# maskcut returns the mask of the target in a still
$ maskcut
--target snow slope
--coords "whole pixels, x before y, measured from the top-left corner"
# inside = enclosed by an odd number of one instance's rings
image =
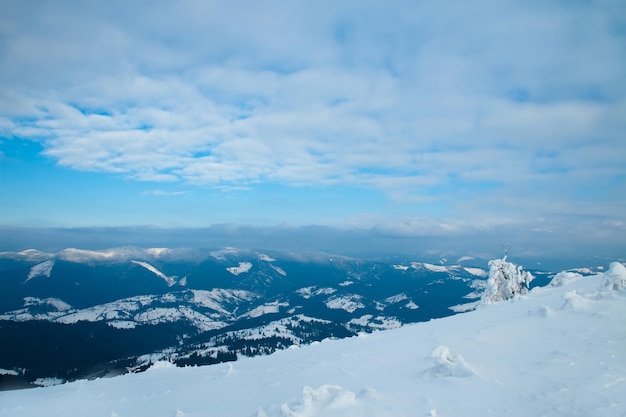
[[[160,362],[147,372],[91,381],[80,381],[52,387],[0,392],[0,416],[100,416],[104,417],[301,416],[626,416],[626,327],[623,320],[626,315],[626,291],[611,290],[601,274],[589,277],[571,277],[557,286],[538,288],[517,299],[486,305],[468,313],[347,339],[329,341],[283,351],[268,356],[242,359],[236,362],[197,368],[177,368]]]
[[[174,285],[177,277],[173,276],[167,276],[157,269],[152,265],[146,262],[142,261],[132,260],[132,263],[139,265],[143,267],[156,275],[160,278],[164,280],[167,284],[170,287]]]

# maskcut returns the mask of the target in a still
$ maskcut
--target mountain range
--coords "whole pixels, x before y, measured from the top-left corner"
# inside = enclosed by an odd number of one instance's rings
[[[124,247],[97,251],[69,248],[56,253],[46,253],[35,250],[0,253],[0,273],[3,291],[0,295],[0,339],[7,342],[0,344],[0,388],[7,389],[141,371],[163,359],[180,366],[213,364],[263,354],[327,339],[343,338],[447,316],[475,308],[489,273],[475,259],[461,259],[455,264],[434,264],[399,258],[358,259],[318,252],[300,253],[234,249],[181,249]],[[534,271],[533,286],[544,285],[550,280],[550,272]],[[591,275],[593,270],[580,270]]]

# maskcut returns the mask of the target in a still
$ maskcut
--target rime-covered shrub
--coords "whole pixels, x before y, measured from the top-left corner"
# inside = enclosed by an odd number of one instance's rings
[[[603,286],[608,289],[615,290],[626,290],[626,267],[622,264],[618,262],[612,262],[609,267],[608,271],[604,273],[604,279]]]
[[[488,303],[505,300],[514,297],[515,295],[528,293],[530,283],[534,278],[531,273],[527,271],[523,271],[523,268],[507,261],[507,255],[500,259],[496,259],[489,261],[489,277],[487,281],[487,287],[482,297],[483,302]]]

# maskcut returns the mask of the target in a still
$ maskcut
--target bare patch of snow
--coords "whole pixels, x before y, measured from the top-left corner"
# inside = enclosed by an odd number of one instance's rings
[[[139,265],[143,267],[156,275],[160,278],[164,280],[167,284],[170,287],[174,285],[176,281],[175,282],[176,277],[174,276],[167,276],[163,273],[147,262],[141,261],[132,260],[132,263]]]
[[[361,297],[357,295],[349,295],[351,296],[333,297],[326,301],[326,306],[331,309],[342,309],[350,313],[352,313],[358,309],[366,307],[361,301],[360,303]]]
[[[170,249],[168,248],[149,248],[145,250],[147,251],[146,252],[155,257],[158,257],[163,255],[170,251]]]
[[[463,268],[464,270],[469,273],[475,276],[482,277],[486,277],[488,276],[488,272],[487,271],[480,268],[464,267]]]
[[[236,255],[242,252],[238,249],[231,247],[227,247],[220,250],[215,251],[211,251],[209,255],[214,258],[220,260],[226,260],[229,255]]]
[[[397,303],[408,299],[408,297],[406,294],[402,293],[392,296],[391,296],[385,299],[384,301],[391,304]]]
[[[423,266],[427,269],[434,272],[447,272],[449,271],[448,267],[441,265],[435,265],[427,263],[422,263]]]
[[[405,271],[409,269],[409,267],[404,265],[397,264],[393,264],[392,267],[397,270]]]
[[[239,265],[235,267],[227,267],[226,270],[232,274],[236,276],[240,275],[240,274],[248,272],[252,267],[252,263],[248,262],[239,262]]]
[[[25,282],[27,282],[32,279],[39,276],[43,276],[49,278],[51,274],[52,269],[54,265],[54,260],[47,260],[33,266],[30,270]]]
[[[287,274],[281,267],[271,264],[270,267],[283,276],[287,276]]]

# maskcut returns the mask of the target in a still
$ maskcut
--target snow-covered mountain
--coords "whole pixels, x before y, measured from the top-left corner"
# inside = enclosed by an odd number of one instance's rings
[[[622,325],[626,312],[626,268],[616,263],[604,274],[585,275],[572,270],[557,274],[550,285],[533,289],[526,295],[481,306],[474,311],[385,331],[337,340],[325,340],[297,348],[297,340],[291,338],[292,348],[269,355],[204,367],[176,368],[168,362],[158,362],[145,372],[89,381],[79,381],[51,387],[0,392],[0,416],[87,416],[117,417],[292,416],[592,416],[626,416],[626,354],[626,328]],[[272,324],[278,332],[284,332],[294,324],[285,318]],[[241,336],[250,339],[259,336],[259,331],[240,331]],[[394,301],[405,302],[399,295]]]
[[[266,354],[294,345],[302,346],[328,338],[343,338],[447,316],[474,308],[488,274],[480,265],[436,265],[408,259],[368,260],[347,258],[318,252],[298,254],[225,248],[217,250],[124,247],[99,251],[68,249],[53,254],[30,250],[17,253],[0,253],[0,268],[3,290],[0,294],[0,340],[11,341],[0,345],[0,368],[10,371],[0,376],[0,388],[33,383],[42,377],[72,380],[147,369],[155,361],[166,360],[179,365],[202,365],[234,360],[238,357]],[[536,272],[535,285],[547,284],[549,275]]]

